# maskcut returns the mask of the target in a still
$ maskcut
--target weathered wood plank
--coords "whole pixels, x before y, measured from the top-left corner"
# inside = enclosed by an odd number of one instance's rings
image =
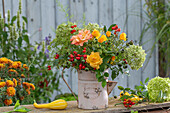
[[[152,28],[150,29],[146,32],[145,33],[142,39],[143,50],[144,49],[145,49],[147,56],[146,55],[146,60],[144,64],[144,66],[145,66],[147,62],[146,62],[149,58],[151,50],[152,47],[155,41],[154,29]],[[156,61],[155,63],[156,57],[156,53],[155,49],[152,55],[146,68],[144,70],[144,67],[142,67],[142,81],[144,82],[147,77],[151,78],[150,79],[156,76],[157,75],[156,72]],[[149,23],[148,21],[149,17],[147,16],[145,12],[147,7],[143,7],[142,12],[142,29],[144,26],[145,23],[146,25],[146,22]],[[142,0],[142,5],[146,4],[145,3],[145,0]],[[147,27],[149,26],[147,25],[145,26]]]
[[[113,9],[113,12],[112,10],[113,14],[113,23],[117,24],[120,29],[121,27],[121,32],[125,32],[126,34],[126,25],[127,27],[126,21],[126,17],[127,19],[126,14],[126,6],[127,2],[124,0],[120,0],[116,1],[113,1],[113,7],[112,5]],[[121,74],[113,81],[117,81],[118,83],[114,89],[113,92],[114,92],[113,95],[119,95],[120,91],[117,87],[118,86],[128,87],[127,86],[127,75]]]
[[[140,12],[140,1],[138,0],[128,0],[127,4],[128,8],[127,6],[128,10],[128,24],[127,28],[128,40],[134,40],[139,41],[139,37],[141,32],[141,26],[139,25],[141,25],[140,21],[141,23]],[[130,70],[130,76],[128,78],[128,84],[127,86],[131,88],[134,88],[135,85],[140,85],[141,77],[141,69],[137,70],[139,71],[134,70]]]
[[[99,19],[99,12],[98,8],[99,8],[98,4],[99,4],[98,0],[84,0],[85,7],[85,11],[86,23],[90,23],[88,22],[94,23],[98,23]]]
[[[42,40],[41,37],[41,33],[42,35],[41,30],[41,22],[42,22],[41,18],[41,14],[40,7],[41,9],[40,5],[41,7],[41,1],[39,0],[28,0],[26,1],[27,7],[27,13],[26,11],[28,22],[28,32],[31,36],[30,42],[31,41],[33,44],[35,40],[36,41],[40,41]]]
[[[51,29],[55,29],[55,1],[53,0],[48,1],[46,0],[41,0],[41,10],[40,8],[41,12],[41,17],[42,23],[41,21],[42,31],[42,39],[44,40],[46,36],[49,36],[47,35],[51,34],[52,38],[55,38],[55,32]]]

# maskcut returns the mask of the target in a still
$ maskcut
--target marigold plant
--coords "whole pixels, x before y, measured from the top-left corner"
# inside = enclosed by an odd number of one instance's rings
[[[1,58],[0,59],[0,93],[0,102],[8,106],[16,102],[16,99],[21,101],[25,99],[24,98],[30,95],[32,90],[35,90],[35,86],[33,84],[28,82],[30,80],[28,80],[27,76],[29,73],[29,69],[27,65],[25,64],[23,64],[19,61],[13,61],[4,57],[3,57]],[[25,82],[26,80],[27,82]],[[26,83],[26,87],[25,85]]]

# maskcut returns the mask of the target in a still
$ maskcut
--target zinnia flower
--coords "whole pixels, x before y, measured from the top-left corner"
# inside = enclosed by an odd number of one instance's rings
[[[18,86],[17,85],[17,81],[14,77],[13,79],[14,87]]]
[[[9,80],[7,80],[6,83],[7,87],[13,87],[14,85],[13,81]]]
[[[120,35],[120,40],[122,40],[126,41],[126,35],[127,34],[123,33],[121,34]]]
[[[111,36],[111,32],[109,31],[107,31],[106,34],[107,37],[110,37]]]
[[[4,82],[0,82],[0,88],[5,86],[7,84]]]
[[[98,42],[102,43],[107,40],[107,37],[104,35],[102,35],[98,40]]]
[[[80,30],[79,29],[79,34],[77,35],[71,36],[73,37],[69,40],[73,42],[70,44],[73,44],[83,46],[84,42],[88,42],[88,40],[92,38],[92,35],[90,34],[90,30],[84,30],[86,31]]]
[[[87,56],[86,62],[91,64],[89,65],[94,68],[99,69],[99,64],[100,66],[103,62],[103,58],[100,57],[99,52],[92,52],[90,53],[92,54],[88,55]]]
[[[13,104],[12,99],[5,99],[4,102],[5,106],[6,104],[7,106],[12,104],[12,102]]]
[[[101,35],[99,31],[95,29],[94,29],[92,33],[92,35],[94,38],[95,36],[97,40],[100,36]]]
[[[15,95],[15,91],[14,87],[11,87],[7,88],[7,95],[12,97],[13,96]]]

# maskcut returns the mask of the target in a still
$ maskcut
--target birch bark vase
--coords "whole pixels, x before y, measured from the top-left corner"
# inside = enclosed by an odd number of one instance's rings
[[[103,88],[100,81],[99,83],[97,79],[96,80],[96,76],[95,72],[91,71],[83,71],[78,70],[78,100],[79,100],[78,104],[78,108],[87,109],[103,109],[108,107],[108,91],[108,85],[107,85]],[[112,85],[109,86],[109,87],[111,86],[116,87],[115,86],[117,83],[118,82],[111,82],[114,83],[114,86]],[[106,81],[108,81],[107,79],[106,77]]]

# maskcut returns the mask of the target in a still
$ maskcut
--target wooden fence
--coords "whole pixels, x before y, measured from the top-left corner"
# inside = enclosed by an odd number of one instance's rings
[[[141,33],[145,22],[147,22],[147,17],[144,12],[147,8],[142,6],[145,4],[145,0],[58,0],[65,8],[67,6],[69,16],[74,15],[73,17],[68,20],[73,21],[71,22],[83,20],[84,16],[86,23],[90,22],[108,26],[115,22],[120,27],[122,32],[126,32],[128,36],[128,40],[135,40],[139,42]],[[23,12],[22,14],[28,18],[28,22],[27,27],[30,35],[35,34],[31,38],[32,42],[36,41],[40,41],[44,40],[45,36],[51,34],[54,39],[55,33],[54,31],[57,27],[60,24],[67,21],[66,16],[64,12],[60,11],[60,7],[57,5],[56,0],[22,0],[22,8]],[[144,81],[147,77],[152,78],[158,75],[158,58],[157,51],[156,48],[145,70],[142,68],[137,71],[130,70],[131,76],[121,75],[114,80],[119,82],[117,86],[122,85],[120,86],[127,87],[133,88],[136,85],[140,85],[140,81]],[[154,42],[154,30],[149,30],[145,35],[143,39],[142,38],[142,43],[144,43],[148,40],[150,40],[149,42],[143,45],[143,47],[146,51],[147,54],[149,54],[151,48]],[[73,91],[77,93],[78,87],[77,73],[72,72],[74,71],[67,70],[68,77],[66,77],[67,81],[73,90]],[[11,10],[11,15],[16,15],[18,7],[18,0],[5,0],[5,7],[7,13],[7,9]],[[66,86],[62,80],[61,81],[60,89],[61,88],[63,93],[69,92],[69,90]],[[111,96],[118,95],[120,91],[116,87],[111,94]],[[2,14],[2,1],[0,0],[0,11]],[[59,93],[57,92],[53,93],[53,98]],[[148,57],[149,55],[147,55],[147,59]]]

